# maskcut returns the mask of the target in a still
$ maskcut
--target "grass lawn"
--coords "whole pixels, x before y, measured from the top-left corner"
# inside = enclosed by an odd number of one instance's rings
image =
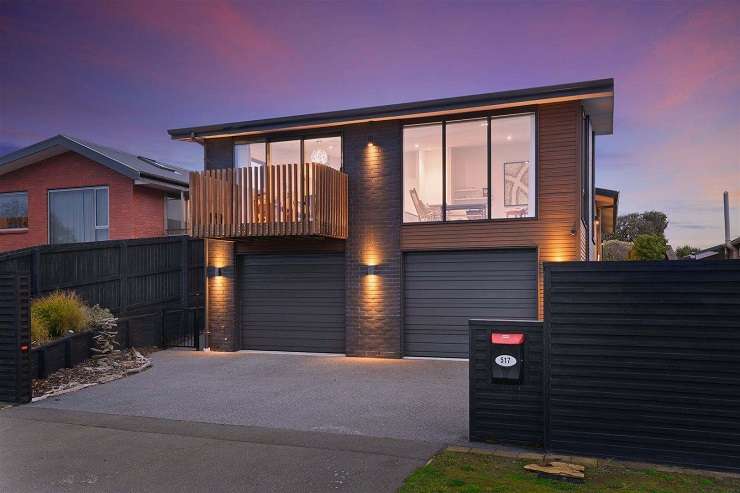
[[[409,476],[400,489],[400,493],[437,492],[482,493],[486,492],[505,493],[545,493],[554,492],[613,493],[723,493],[740,492],[740,479],[730,478],[720,478],[701,475],[658,471],[654,469],[633,469],[614,463],[594,468],[586,468],[586,481],[582,484],[575,484],[538,477],[536,473],[525,471],[522,466],[532,462],[487,455],[446,451],[435,457],[431,463],[419,469]]]

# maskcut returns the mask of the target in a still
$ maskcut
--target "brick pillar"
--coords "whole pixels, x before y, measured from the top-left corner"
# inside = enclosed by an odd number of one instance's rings
[[[208,331],[207,344],[213,351],[235,351],[240,349],[240,340],[236,314],[236,274],[234,250],[234,243],[230,241],[207,239],[206,244],[207,260],[206,264],[208,268],[225,268],[221,276],[208,276],[207,281],[207,323]]]
[[[349,176],[349,237],[346,244],[346,351],[348,355],[399,358],[401,354],[401,271],[402,259],[400,250],[401,204],[401,127],[396,121],[349,126],[344,132],[344,168]],[[375,275],[367,275],[367,265],[376,265]],[[368,143],[368,135],[372,136],[373,146]]]

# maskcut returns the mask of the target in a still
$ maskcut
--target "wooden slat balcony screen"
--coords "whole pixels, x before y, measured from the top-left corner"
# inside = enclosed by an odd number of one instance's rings
[[[318,236],[346,239],[348,234],[348,178],[346,174],[324,165],[313,163],[303,163],[191,172],[188,207],[188,219],[193,237],[222,237],[226,238],[268,236]]]

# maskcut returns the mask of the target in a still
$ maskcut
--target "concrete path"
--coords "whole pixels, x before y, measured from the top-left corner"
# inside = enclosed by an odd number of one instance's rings
[[[440,444],[342,434],[284,430],[249,426],[238,426],[60,410],[24,406],[0,411],[0,491],[26,492],[93,491],[116,492],[185,492],[206,491],[315,492],[334,491],[373,492],[394,491],[406,476],[441,448]]]
[[[467,441],[468,387],[467,361],[398,360],[256,353],[202,353],[169,350],[152,354],[153,368],[138,375],[33,404],[37,407],[215,423],[396,438],[434,442],[456,443]]]

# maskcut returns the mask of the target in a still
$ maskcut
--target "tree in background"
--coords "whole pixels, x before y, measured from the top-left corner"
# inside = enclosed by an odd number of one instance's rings
[[[629,253],[633,246],[631,242],[626,242],[618,240],[608,240],[602,244],[602,253],[603,251],[602,259],[606,261],[622,261],[629,260]]]
[[[606,239],[612,240],[613,239],[622,241],[633,242],[638,236],[643,234],[664,237],[664,233],[668,225],[668,220],[665,213],[657,211],[647,211],[640,213],[632,213],[619,216],[613,233],[609,235]]]
[[[681,246],[676,249],[676,253],[679,258],[685,258],[700,251],[700,249],[689,245],[684,245],[682,246]]]
[[[629,253],[629,260],[662,260],[665,258],[667,245],[665,239],[661,235],[653,234],[640,234],[634,239],[633,246]]]

